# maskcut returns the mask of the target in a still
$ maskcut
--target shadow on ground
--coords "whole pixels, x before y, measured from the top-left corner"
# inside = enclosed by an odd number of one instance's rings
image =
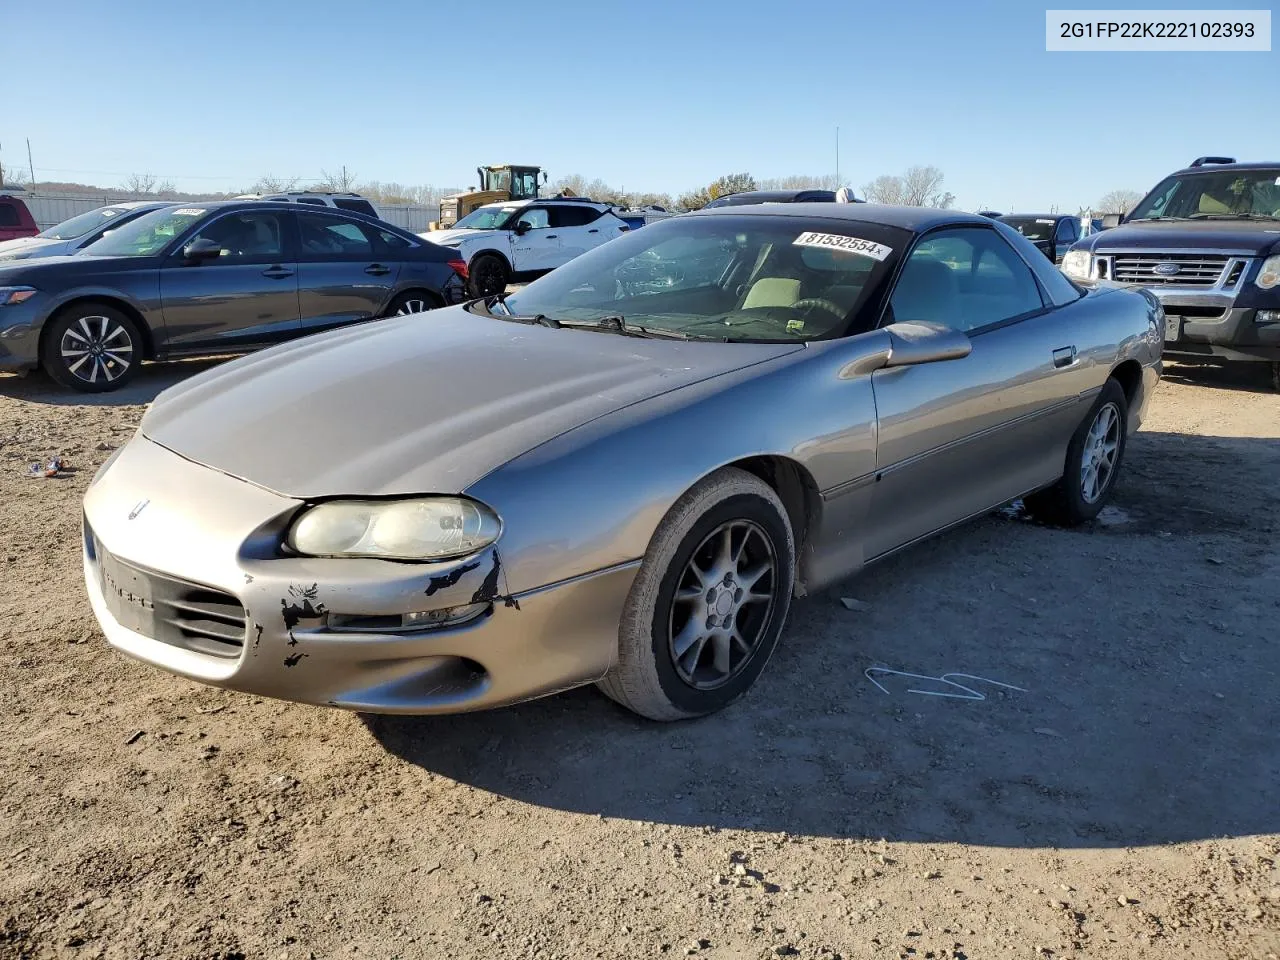
[[[669,726],[641,721],[589,689],[485,714],[432,718],[365,717],[373,737],[392,753],[438,774],[527,803],[609,817],[812,835],[954,842],[1007,846],[1116,847],[1277,832],[1280,824],[1275,788],[1280,779],[1280,650],[1274,626],[1280,615],[1280,555],[1273,549],[1280,442],[1143,433],[1134,440],[1118,504],[1121,522],[1064,531],[992,516],[884,562],[833,592],[797,603],[782,646],[754,692],[718,716]],[[947,691],[943,684],[884,675],[879,689],[863,671],[878,664],[933,678],[958,670],[1024,689],[969,683],[983,699],[930,696],[910,690]],[[856,614],[838,603],[842,591],[870,605]],[[1179,522],[1192,499],[1204,514]]]
[[[12,375],[0,375],[0,395],[21,401],[64,406],[130,406],[150,403],[162,391],[187,378],[233,358],[228,355],[223,357],[146,363],[132,382],[117,390],[101,393],[83,393],[61,386],[42,372],[34,372],[24,377]]]
[[[1163,377],[1171,382],[1197,386],[1260,393],[1273,393],[1274,389],[1270,364],[1266,362],[1246,362],[1219,364],[1184,363],[1172,358],[1165,358]]]

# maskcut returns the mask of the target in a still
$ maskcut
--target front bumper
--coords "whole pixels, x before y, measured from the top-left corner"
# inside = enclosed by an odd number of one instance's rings
[[[38,367],[40,331],[43,315],[40,301],[45,298],[39,294],[24,303],[0,307],[0,371],[26,371]]]
[[[1167,318],[1177,318],[1178,336],[1174,339],[1165,339],[1164,355],[1172,359],[1187,360],[1280,361],[1280,322],[1259,323],[1256,319],[1257,309],[1229,307],[1224,309],[1220,316],[1206,317],[1187,314],[1200,305],[1180,303],[1180,297],[1161,298]]]
[[[285,525],[303,504],[190,462],[138,436],[96,478],[85,497],[84,576],[92,608],[110,644],[137,659],[208,684],[280,699],[380,713],[432,714],[484,709],[542,696],[601,678],[615,662],[621,611],[639,561],[504,597],[500,544],[472,558],[429,564],[280,556],[276,547]],[[462,625],[404,633],[357,631],[330,626],[334,615],[374,617],[468,605],[478,601],[489,604],[483,615]]]

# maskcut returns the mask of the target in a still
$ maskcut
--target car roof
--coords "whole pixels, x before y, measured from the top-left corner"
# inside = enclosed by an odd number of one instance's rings
[[[539,197],[537,198],[526,198],[517,200],[497,201],[482,205],[482,208],[512,208],[551,204],[563,202],[575,205],[592,207],[601,210],[608,210],[612,208],[607,204],[585,198],[571,197]]]
[[[801,188],[799,189],[745,191],[727,195],[716,199],[747,198],[762,201],[772,201],[785,202],[807,193],[818,193],[834,195],[835,191],[827,190],[820,188]]]
[[[1067,218],[1075,219],[1075,215],[1059,213],[1011,213],[1004,214],[996,218],[1001,220],[1018,219],[1032,219],[1057,220]]]
[[[178,205],[181,201],[167,200],[143,201],[136,200],[131,201],[123,201],[104,204],[104,208],[119,209],[135,209],[146,207],[160,208],[165,206]]]
[[[689,216],[730,216],[743,217],[774,216],[798,218],[807,217],[822,219],[877,223],[916,232],[922,232],[942,225],[988,225],[992,222],[987,218],[964,212],[934,208],[861,203],[840,204],[827,202],[803,202],[783,205],[747,205],[706,208],[694,212]]]
[[[1212,163],[1206,163],[1200,166],[1183,168],[1170,175],[1194,174],[1211,173],[1221,171],[1237,171],[1271,169],[1280,168],[1280,161],[1257,161],[1255,162],[1239,162],[1226,164]]]

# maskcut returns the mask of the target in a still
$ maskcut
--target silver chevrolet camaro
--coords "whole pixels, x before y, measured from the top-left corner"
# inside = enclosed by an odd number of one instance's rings
[[[1138,426],[1161,371],[1163,328],[1160,305],[1146,292],[1076,287],[1014,230],[985,218],[947,211],[872,205],[799,204],[715,209],[659,222],[605,244],[518,292],[414,317],[383,320],[299,340],[214,368],[160,394],[133,439],[103,465],[84,498],[84,573],[92,607],[110,643],[136,658],[199,681],[261,695],[372,712],[433,714],[496,707],[593,682],[617,702],[662,721],[709,714],[743,694],[763,671],[782,633],[791,602],[914,542],[1020,496],[1035,515],[1070,525],[1095,518],[1115,486],[1127,438]]]

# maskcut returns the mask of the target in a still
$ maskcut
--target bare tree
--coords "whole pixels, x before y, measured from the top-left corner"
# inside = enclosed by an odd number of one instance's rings
[[[835,174],[798,174],[775,178],[762,179],[758,181],[758,190],[790,190],[813,189],[837,190],[844,185]]]
[[[889,175],[880,175],[874,180],[862,186],[863,197],[869,202],[888,204],[902,204],[904,193],[903,181],[900,177]]]
[[[1141,192],[1129,189],[1116,189],[1105,194],[1097,203],[1097,212],[1105,214],[1126,214],[1136,206],[1143,196]]]
[[[954,201],[954,195],[941,189],[945,178],[943,173],[939,168],[932,166],[913,166],[906,171],[902,177],[903,189],[903,203],[907,205],[946,208]]]
[[[287,193],[296,189],[300,178],[296,177],[278,177],[268,174],[261,177],[251,186],[247,192],[264,194],[275,193]]]
[[[137,194],[149,194],[153,192],[157,183],[157,177],[153,174],[141,174],[135,173],[127,177],[122,187],[126,192]]]
[[[332,173],[322,169],[320,181],[316,185],[317,189],[333,192],[348,192],[352,191],[357,178],[355,172],[349,172],[345,165],[340,168],[340,172]]]

